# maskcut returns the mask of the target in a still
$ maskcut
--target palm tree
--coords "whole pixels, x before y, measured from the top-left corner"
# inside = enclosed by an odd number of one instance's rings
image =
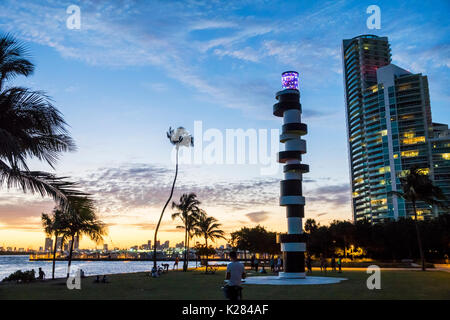
[[[215,240],[220,238],[225,239],[224,235],[224,231],[220,229],[221,224],[214,217],[208,216],[205,211],[201,210],[200,209],[200,213],[198,217],[198,220],[194,228],[195,230],[195,236],[203,237],[205,240],[205,248],[208,249],[208,238],[214,242]],[[207,272],[208,264],[208,255],[206,255],[205,272]]]
[[[183,271],[187,271],[188,261],[189,242],[190,238],[194,235],[195,228],[199,215],[199,207],[200,201],[195,197],[197,197],[195,193],[191,193],[187,194],[183,194],[180,198],[180,200],[178,204],[174,202],[172,204],[172,208],[175,208],[179,211],[172,214],[172,219],[179,217],[183,224],[183,226],[179,226],[176,228],[183,228],[185,231],[185,249],[184,256]]]
[[[34,71],[34,65],[27,59],[28,53],[26,48],[19,42],[10,35],[7,34],[0,38],[0,91],[2,90],[3,86],[5,80],[10,80],[19,75],[27,76],[31,75]]]
[[[179,147],[184,146],[188,147],[194,145],[194,141],[192,136],[182,127],[178,127],[177,130],[173,130],[170,126],[167,133],[167,137],[171,143],[171,144],[175,146],[176,150],[176,159],[175,176],[172,185],[171,191],[168,199],[165,204],[163,208],[155,230],[154,237],[153,267],[156,269],[157,261],[156,253],[157,249],[157,235],[162,218],[166,208],[172,198],[177,177],[178,173],[178,163]]]
[[[408,170],[406,175],[400,178],[400,180],[403,192],[395,191],[391,191],[390,193],[412,203],[414,214],[415,225],[417,238],[423,272],[426,271],[424,254],[422,246],[422,242],[420,234],[420,230],[418,222],[417,210],[416,206],[418,201],[422,201],[430,205],[444,206],[440,200],[446,200],[446,198],[442,191],[439,187],[435,186],[424,170],[414,165],[410,170]]]
[[[92,199],[86,197],[82,198],[71,199],[66,212],[65,211],[66,227],[63,233],[66,239],[70,239],[70,245],[68,261],[67,277],[69,277],[74,243],[77,236],[79,240],[82,235],[87,235],[92,240],[96,242],[100,242],[106,233],[106,227],[104,223],[98,219],[95,213],[94,203]]]
[[[52,279],[56,278],[55,277],[55,266],[57,247],[58,241],[58,237],[64,233],[65,225],[66,222],[64,218],[64,214],[60,207],[56,207],[53,211],[51,218],[48,214],[43,213],[41,218],[43,227],[46,234],[51,237],[53,235],[55,239],[53,251],[52,264]]]
[[[75,145],[66,128],[66,123],[61,114],[53,105],[50,98],[41,92],[19,87],[6,87],[6,81],[10,80],[19,75],[27,76],[33,73],[34,65],[28,60],[26,47],[10,35],[0,37],[0,183],[5,183],[7,188],[20,187],[24,192],[39,193],[43,196],[51,196],[56,200],[65,202],[72,191],[73,184],[46,172],[30,170],[26,161],[31,158],[36,158],[49,164],[53,169],[61,152],[75,150]]]

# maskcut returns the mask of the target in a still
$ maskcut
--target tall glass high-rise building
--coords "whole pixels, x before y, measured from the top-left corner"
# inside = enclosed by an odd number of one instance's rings
[[[349,153],[353,216],[354,220],[366,219],[374,223],[388,219],[411,216],[413,213],[411,204],[389,194],[393,190],[402,190],[399,178],[407,170],[413,166],[419,166],[435,181],[433,157],[437,159],[440,156],[433,156],[431,141],[437,139],[431,120],[431,113],[427,77],[420,74],[414,74],[390,63],[390,49],[387,37],[364,35],[343,41],[343,59]],[[441,138],[434,149],[442,153],[440,167],[441,186],[448,190],[448,172],[449,164],[445,157],[445,143]],[[436,215],[438,213],[425,203],[418,203],[418,213],[420,218]]]

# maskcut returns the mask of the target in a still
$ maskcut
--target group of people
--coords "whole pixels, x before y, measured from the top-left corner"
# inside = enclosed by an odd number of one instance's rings
[[[97,275],[95,280],[92,282],[97,283],[109,283],[109,282],[106,275],[103,275],[101,281],[100,279],[100,275]]]
[[[283,266],[283,261],[281,257],[276,258],[272,257],[270,260],[270,266],[271,272],[279,272],[282,270]],[[258,271],[262,273],[266,273],[265,268],[264,270],[265,265],[263,263],[261,269],[259,269],[260,264],[260,260],[254,255],[253,255],[250,260],[250,264],[251,270],[254,270],[258,272]]]
[[[331,271],[341,273],[342,271],[342,257],[338,257],[337,261],[336,259],[333,255],[330,262]],[[322,253],[321,255],[320,253],[320,271],[323,272],[327,272],[328,265],[328,261],[327,260]],[[312,259],[310,255],[308,255],[306,259],[306,264],[307,270],[310,274],[312,271]]]

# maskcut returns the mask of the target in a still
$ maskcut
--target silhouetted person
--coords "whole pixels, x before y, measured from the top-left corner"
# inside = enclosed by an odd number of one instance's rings
[[[41,269],[43,268],[39,267],[38,272],[38,279],[40,280],[44,280],[45,278],[45,272]]]
[[[271,272],[274,272],[275,270],[275,261],[273,257],[270,259],[270,266]]]
[[[332,271],[336,272],[336,263],[334,255],[331,259],[331,265]]]
[[[103,275],[102,279],[102,283],[108,283],[109,281],[107,279],[106,275]]]
[[[256,273],[258,270],[259,264],[259,260],[257,258],[254,260],[254,265]]]
[[[282,268],[282,260],[280,256],[279,256],[277,260],[277,271],[280,272]]]
[[[306,261],[307,272],[312,273],[312,260],[310,255],[308,255]]]
[[[338,268],[338,273],[341,273],[342,262],[341,257],[339,257],[337,262]]]
[[[94,283],[100,283],[100,277],[101,276],[97,275],[95,281],[94,279]]]
[[[178,255],[175,259],[175,262],[173,268],[175,271],[175,268],[178,269],[179,258]]]
[[[325,259],[322,253],[320,255],[320,268],[321,272],[323,272],[325,267]]]
[[[237,255],[235,251],[231,251],[230,254],[230,258],[231,262],[227,265],[226,278],[228,280],[228,284],[224,288],[226,297],[232,301],[241,300],[242,298],[242,289],[241,284],[243,279],[246,277],[244,265],[237,261]]]

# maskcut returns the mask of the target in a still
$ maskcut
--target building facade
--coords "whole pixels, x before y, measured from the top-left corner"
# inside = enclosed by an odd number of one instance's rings
[[[365,219],[373,223],[385,220],[413,216],[412,205],[400,198],[391,195],[390,191],[401,191],[400,177],[413,166],[418,166],[436,182],[432,152],[432,141],[437,134],[433,130],[427,77],[420,74],[414,74],[391,63],[388,38],[366,35],[343,41],[344,82],[346,97],[346,106],[353,217],[355,221]],[[427,218],[438,213],[425,203],[417,203],[419,218]],[[441,163],[442,169],[440,173],[442,185],[448,184],[448,180],[443,179],[448,173],[448,167]],[[443,137],[436,145],[446,144]],[[445,152],[441,147],[435,147],[436,151]],[[442,155],[434,157],[444,160]]]

